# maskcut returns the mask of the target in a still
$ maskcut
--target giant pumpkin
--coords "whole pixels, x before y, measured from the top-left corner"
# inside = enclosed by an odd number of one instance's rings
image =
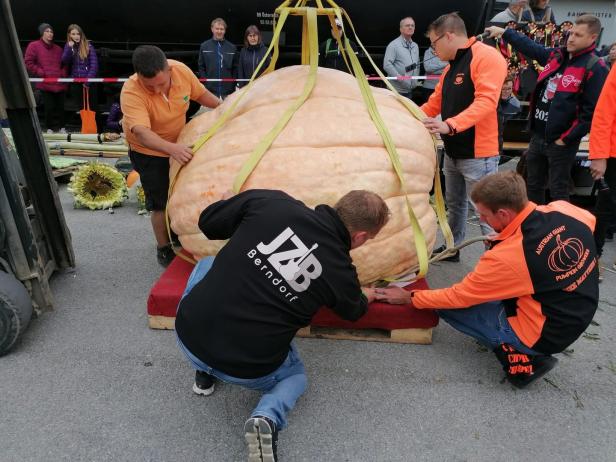
[[[354,76],[339,71],[319,67],[316,84],[308,99],[299,109],[265,154],[241,189],[261,188],[282,190],[311,207],[321,203],[332,205],[347,192],[354,189],[365,189],[375,192],[385,199],[392,213],[392,218],[375,239],[351,252],[361,283],[369,283],[383,278],[402,274],[417,264],[413,233],[401,187],[381,138],[370,117]],[[223,193],[230,189],[237,174],[257,143],[269,132],[284,112],[301,93],[308,74],[309,66],[294,66],[279,69],[256,80],[225,124],[194,155],[193,159],[178,172],[179,165],[172,160],[171,177],[177,175],[168,206],[171,227],[178,235],[183,247],[197,258],[216,254],[224,242],[207,240],[198,227],[198,218],[203,209],[220,198]],[[424,127],[388,90],[373,87],[372,91],[380,113],[393,138],[401,161],[410,202],[422,228],[429,248],[435,243],[436,219],[429,200],[436,160],[432,138]],[[240,93],[236,91],[217,109],[203,114],[190,121],[181,133],[178,142],[191,145],[209,129]]]

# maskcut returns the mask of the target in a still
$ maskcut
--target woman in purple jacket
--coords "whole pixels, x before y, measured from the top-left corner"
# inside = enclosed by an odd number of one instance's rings
[[[81,27],[76,24],[72,24],[68,27],[67,34],[67,43],[65,44],[62,56],[62,64],[70,68],[70,76],[74,78],[90,78],[97,77],[98,69],[98,61],[95,49],[92,44],[86,37]],[[79,108],[83,107],[83,86],[89,87],[91,96],[90,101],[96,101],[94,89],[97,87],[87,84],[72,84],[70,88],[70,95],[72,100],[80,103]]]

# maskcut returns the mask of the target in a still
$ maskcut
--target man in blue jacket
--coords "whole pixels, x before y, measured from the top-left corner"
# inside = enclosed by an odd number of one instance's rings
[[[281,191],[249,190],[228,199],[213,203],[202,212],[198,226],[208,239],[230,239],[214,260],[205,258],[198,263],[190,277],[177,313],[175,326],[179,345],[197,371],[193,392],[208,396],[214,391],[214,378],[264,392],[263,396],[245,424],[244,429],[250,460],[275,462],[278,431],[286,426],[288,413],[305,390],[306,380],[304,366],[292,341],[298,329],[308,325],[320,306],[329,306],[344,319],[355,321],[366,313],[368,304],[374,297],[373,289],[362,289],[349,252],[376,236],[389,219],[389,209],[381,197],[368,191],[351,191],[340,199],[334,207],[319,205],[313,210]]]
[[[239,58],[236,46],[225,39],[227,24],[222,18],[216,18],[211,23],[212,38],[203,42],[200,46],[198,61],[198,72],[200,78],[215,79],[227,79],[236,78]],[[220,80],[213,82],[205,82],[205,88],[222,100],[234,91],[236,86],[235,82],[221,82]]]
[[[545,186],[547,182],[552,200],[569,200],[569,187],[570,173],[581,140],[589,131],[595,106],[608,73],[607,66],[595,55],[596,41],[601,30],[600,20],[592,15],[583,15],[578,18],[569,35],[566,47],[546,48],[512,29],[505,30],[494,25],[486,29],[494,37],[500,37],[524,55],[535,60],[544,67],[538,78],[537,85],[532,96],[529,112],[532,135],[527,155],[527,185],[529,200],[541,205],[546,203]]]

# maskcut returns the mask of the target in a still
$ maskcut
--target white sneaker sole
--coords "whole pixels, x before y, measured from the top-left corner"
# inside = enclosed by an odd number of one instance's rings
[[[214,383],[210,388],[206,389],[199,388],[196,383],[194,383],[192,389],[192,390],[195,394],[203,396],[207,396],[211,395],[214,391],[215,387]]]
[[[245,438],[248,448],[248,462],[275,462],[272,445],[272,430],[269,425],[264,419],[256,418],[251,418],[246,421],[244,429],[245,433]]]

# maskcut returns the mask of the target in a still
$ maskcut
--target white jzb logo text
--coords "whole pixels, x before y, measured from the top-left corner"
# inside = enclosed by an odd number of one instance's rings
[[[309,248],[304,244],[291,228],[288,227],[269,244],[258,243],[257,250],[264,255],[269,255],[267,260],[272,266],[288,283],[296,292],[302,292],[308,289],[311,281],[319,277],[322,272],[322,267],[320,263],[317,259],[311,252],[318,248],[318,244],[314,244]],[[275,253],[281,246],[289,240],[296,248]]]

